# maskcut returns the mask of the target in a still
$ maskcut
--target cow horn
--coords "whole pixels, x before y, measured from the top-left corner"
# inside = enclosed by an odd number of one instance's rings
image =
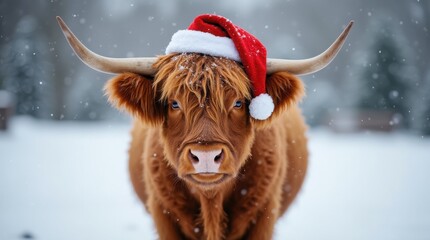
[[[117,74],[115,73],[131,72],[140,74],[145,75],[154,75],[155,71],[152,65],[157,59],[153,57],[143,58],[112,58],[101,56],[93,52],[87,48],[80,42],[61,18],[62,17],[57,16],[57,20],[69,44],[77,55],[85,64],[94,69],[101,72],[110,73]]]
[[[298,75],[304,75],[313,73],[318,71],[322,69],[328,65],[332,61],[339,51],[344,43],[349,32],[354,22],[350,21],[347,27],[343,31],[340,35],[329,48],[319,55],[312,58],[299,60],[275,59],[267,58],[267,74],[269,74],[280,71],[287,71],[293,74]]]

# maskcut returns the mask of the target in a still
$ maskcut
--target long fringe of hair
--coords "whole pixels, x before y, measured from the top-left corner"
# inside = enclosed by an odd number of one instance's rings
[[[182,94],[188,100],[191,94],[196,96],[200,105],[203,105],[208,101],[224,110],[224,102],[219,100],[224,99],[226,91],[234,91],[236,96],[240,96],[248,100],[251,98],[250,82],[241,64],[229,59],[194,53],[184,53],[180,54],[172,54],[161,56],[154,66],[157,70],[153,85],[155,89],[161,93],[161,101],[167,101],[169,97],[174,97]],[[211,94],[216,95],[216,97],[210,97]]]

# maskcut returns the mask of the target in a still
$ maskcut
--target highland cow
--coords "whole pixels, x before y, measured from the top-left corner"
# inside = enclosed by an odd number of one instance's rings
[[[155,58],[131,58],[123,59],[102,57],[88,50],[71,32],[62,20],[58,18],[61,27],[71,46],[84,63],[99,71],[119,74],[108,82],[105,89],[110,102],[117,108],[126,110],[135,117],[129,154],[129,170],[134,189],[153,219],[160,239],[166,240],[185,239],[206,239],[210,240],[231,239],[271,239],[276,221],[282,216],[296,196],[305,178],[308,157],[305,122],[297,105],[304,93],[303,82],[296,76],[312,73],[325,67],[335,56],[342,46],[351,27],[352,21],[334,43],[323,53],[313,58],[301,60],[267,59],[264,46],[253,36],[224,18],[216,15],[201,15],[196,18],[187,30],[176,33],[169,44],[165,55]]]

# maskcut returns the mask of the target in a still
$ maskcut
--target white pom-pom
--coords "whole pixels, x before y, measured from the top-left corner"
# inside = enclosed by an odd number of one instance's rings
[[[260,120],[264,120],[270,117],[274,109],[274,105],[273,100],[269,94],[264,93],[252,99],[250,104],[249,107],[250,115],[255,119]]]

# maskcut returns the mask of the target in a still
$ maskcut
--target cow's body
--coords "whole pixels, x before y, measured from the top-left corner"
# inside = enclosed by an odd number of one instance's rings
[[[203,233],[204,221],[210,221],[203,218],[204,211],[211,211],[225,216],[220,223],[212,223],[226,228],[222,230],[227,239],[270,239],[275,221],[283,214],[296,195],[302,184],[305,175],[307,164],[307,154],[305,131],[305,124],[297,107],[293,107],[286,112],[269,126],[256,131],[256,137],[251,151],[251,155],[241,170],[237,179],[221,192],[213,192],[216,196],[210,197],[208,206],[201,202],[204,197],[195,189],[190,188],[182,180],[178,178],[175,172],[164,159],[161,128],[153,128],[143,125],[139,121],[135,122],[132,132],[132,141],[130,151],[130,172],[135,191],[153,216],[161,239],[200,239]]]

